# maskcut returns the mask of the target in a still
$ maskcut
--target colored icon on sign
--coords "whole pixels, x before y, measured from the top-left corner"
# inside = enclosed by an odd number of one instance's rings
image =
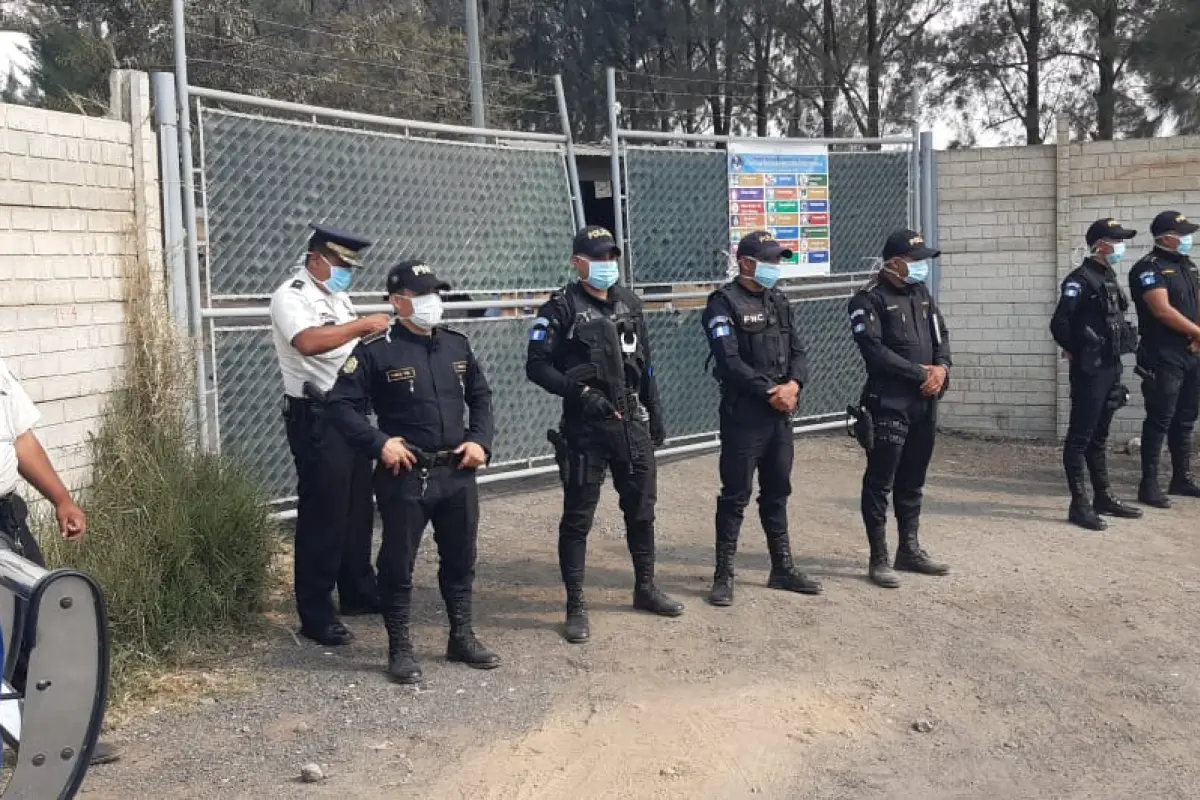
[[[749,188],[762,187],[764,184],[764,176],[756,174],[743,174],[731,176],[731,186]]]
[[[799,219],[798,215],[792,214],[767,214],[767,222],[768,226],[773,228],[783,226],[789,226],[794,229],[799,225]]]
[[[786,187],[795,187],[797,183],[795,175],[767,175],[767,186]]]
[[[766,211],[769,213],[794,214],[798,212],[798,202],[794,201],[771,201],[767,203]]]
[[[824,250],[820,251],[809,251],[806,262],[814,264],[828,264],[830,261],[830,255],[828,250]]]
[[[807,200],[804,205],[804,212],[811,213],[828,213],[829,209],[828,201],[819,201]]]
[[[799,229],[795,227],[780,227],[773,230],[773,234],[777,240],[797,240],[800,236]]]
[[[738,188],[731,191],[731,201],[761,201],[765,200],[765,190],[760,188],[749,188],[751,189]]]
[[[828,189],[824,187],[811,187],[806,190],[805,199],[812,200],[828,200]]]
[[[799,195],[797,189],[793,188],[777,188],[768,190],[768,199],[776,201],[793,201],[798,199]]]

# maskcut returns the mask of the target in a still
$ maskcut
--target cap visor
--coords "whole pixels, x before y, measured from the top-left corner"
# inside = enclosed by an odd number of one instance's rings
[[[1137,230],[1120,228],[1115,231],[1110,232],[1105,238],[1113,239],[1120,241],[1132,239],[1137,236]]]
[[[1181,235],[1187,235],[1195,233],[1198,230],[1200,230],[1200,225],[1190,222],[1186,222],[1184,223],[1179,223],[1176,227],[1175,232]]]
[[[746,253],[745,257],[750,257],[762,261],[766,261],[777,258],[784,259],[790,258],[793,254],[791,250],[784,248],[776,242],[767,242],[761,244],[757,249],[756,253],[752,254]],[[739,258],[744,256],[740,253]]]
[[[917,261],[940,257],[941,251],[923,245],[905,255],[906,257]]]

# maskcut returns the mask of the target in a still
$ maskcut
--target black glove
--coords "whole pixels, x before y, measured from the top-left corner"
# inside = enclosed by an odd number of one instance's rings
[[[649,420],[649,428],[651,441],[655,447],[659,447],[663,445],[667,437],[665,427],[659,414],[651,414]]]
[[[584,391],[580,399],[580,405],[584,419],[591,421],[598,422],[616,418],[617,410],[607,398],[595,391]]]

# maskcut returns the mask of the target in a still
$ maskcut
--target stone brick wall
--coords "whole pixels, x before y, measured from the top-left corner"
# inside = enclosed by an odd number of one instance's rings
[[[0,354],[40,408],[42,419],[36,430],[67,484],[76,488],[88,479],[87,433],[94,430],[123,359],[124,320],[122,275],[127,264],[145,258],[161,272],[161,241],[155,136],[150,127],[149,87],[145,74],[119,73],[114,85],[122,88],[124,119],[101,119],[0,104]]]

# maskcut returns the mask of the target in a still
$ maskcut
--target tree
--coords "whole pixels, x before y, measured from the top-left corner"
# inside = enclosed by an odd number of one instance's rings
[[[1193,0],[1167,0],[1158,5],[1157,11],[1147,22],[1144,34],[1132,49],[1131,57],[1133,67],[1144,81],[1146,89],[1144,98],[1155,112],[1168,118],[1178,132],[1184,134],[1200,133],[1200,6]]]
[[[950,102],[962,115],[958,121],[960,129],[970,128],[974,121],[965,115],[978,108],[983,116],[982,125],[986,130],[997,131],[1016,121],[1023,128],[1025,144],[1041,144],[1052,130],[1054,114],[1068,105],[1085,81],[1078,62],[1063,56],[1067,46],[1064,27],[1055,23],[1066,15],[1065,4],[1060,0],[982,0],[977,16],[954,27],[942,40],[938,55],[943,64],[944,79],[937,96]]]
[[[1147,105],[1129,92],[1129,69],[1134,52],[1144,41],[1149,27],[1162,3],[1158,0],[1076,0],[1068,5],[1068,14],[1061,24],[1074,27],[1080,45],[1066,54],[1079,59],[1084,69],[1092,72],[1095,89],[1093,93],[1094,107],[1089,115],[1076,114],[1083,117],[1079,126],[1098,140],[1112,140],[1119,130],[1133,136],[1153,136],[1161,123],[1161,116],[1148,113]]]

